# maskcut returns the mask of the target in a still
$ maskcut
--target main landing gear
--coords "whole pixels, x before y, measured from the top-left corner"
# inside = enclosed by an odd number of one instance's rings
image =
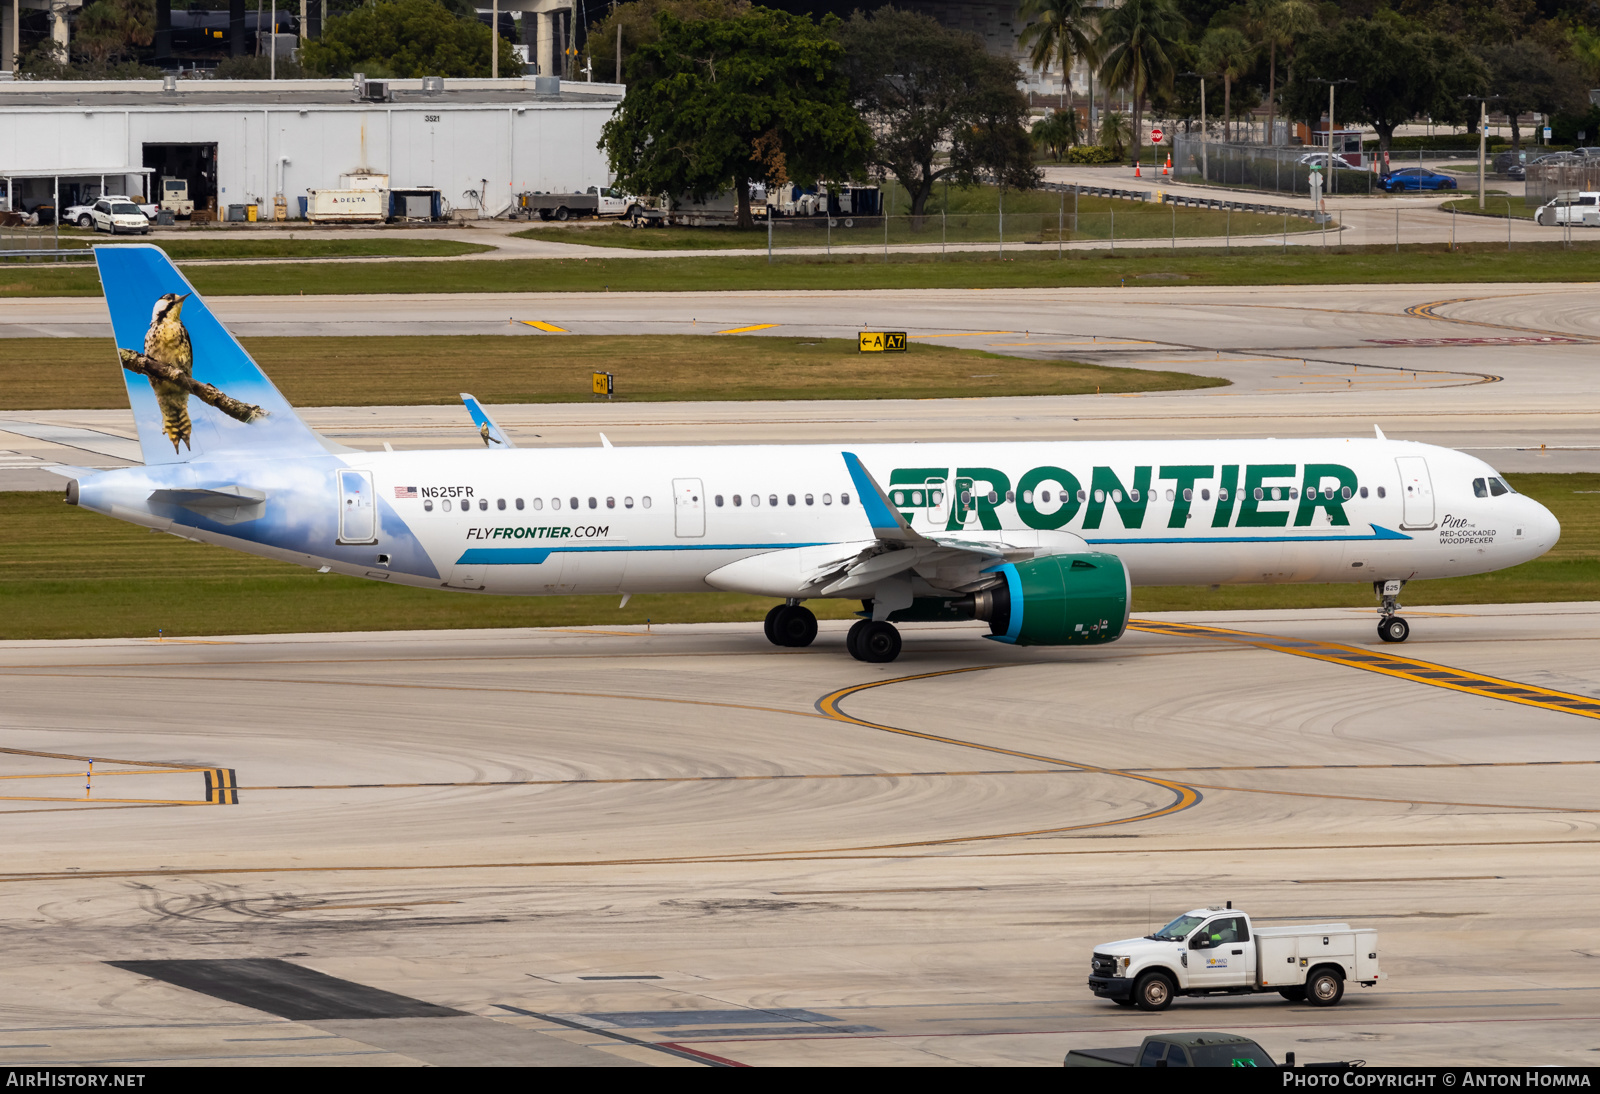
[[[1374,588],[1381,598],[1380,619],[1377,628],[1379,638],[1385,643],[1399,643],[1407,640],[1410,630],[1408,622],[1396,614],[1400,610],[1399,593],[1405,582],[1397,580],[1374,582]]]
[[[818,625],[815,615],[796,601],[789,601],[771,609],[765,618],[764,627],[766,636],[775,646],[797,648],[809,646],[818,634]]]
[[[897,628],[885,621],[860,620],[852,626],[847,635],[847,650],[855,659],[870,663],[886,663],[894,661],[902,650],[902,640]]]

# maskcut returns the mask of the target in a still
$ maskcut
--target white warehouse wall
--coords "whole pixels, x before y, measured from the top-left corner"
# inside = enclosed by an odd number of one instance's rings
[[[426,103],[247,107],[179,104],[142,108],[26,107],[8,109],[0,133],[0,171],[80,170],[97,166],[142,165],[144,143],[217,143],[219,203],[269,202],[278,190],[277,161],[287,156],[282,189],[295,216],[298,196],[309,189],[338,187],[340,175],[361,168],[389,174],[395,187],[438,186],[447,203],[459,209],[474,206],[466,191],[482,191],[487,214],[503,213],[519,190],[578,191],[609,182],[607,163],[598,145],[602,126],[615,109],[616,101],[538,102],[523,105]]]

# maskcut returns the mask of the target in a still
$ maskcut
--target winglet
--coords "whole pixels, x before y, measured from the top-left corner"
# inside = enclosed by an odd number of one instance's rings
[[[1379,441],[1386,441],[1387,439],[1380,427],[1376,424],[1374,424],[1374,428],[1376,439]]]
[[[875,535],[880,540],[890,540],[902,542],[926,542],[925,538],[913,530],[900,514],[889,502],[883,491],[855,454],[842,451],[842,457],[851,476],[861,503]]]
[[[466,393],[460,393],[460,397],[473,421],[478,426],[479,434],[489,449],[510,449],[516,447],[506,436],[504,432],[487,414],[473,395]]]

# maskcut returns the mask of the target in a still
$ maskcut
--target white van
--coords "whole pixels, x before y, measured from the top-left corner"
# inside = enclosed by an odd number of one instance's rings
[[[1585,191],[1579,193],[1576,202],[1551,201],[1536,211],[1534,219],[1540,226],[1555,226],[1565,224],[1588,226],[1600,226],[1600,191]]]

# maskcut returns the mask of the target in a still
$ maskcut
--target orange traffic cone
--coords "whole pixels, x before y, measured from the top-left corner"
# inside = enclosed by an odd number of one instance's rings
[[[1140,178],[1142,177],[1139,163],[1136,159],[1135,170],[1135,178]]]
[[[1172,165],[1170,152],[1167,157],[1166,162],[1163,168],[1163,175],[1170,175]]]

